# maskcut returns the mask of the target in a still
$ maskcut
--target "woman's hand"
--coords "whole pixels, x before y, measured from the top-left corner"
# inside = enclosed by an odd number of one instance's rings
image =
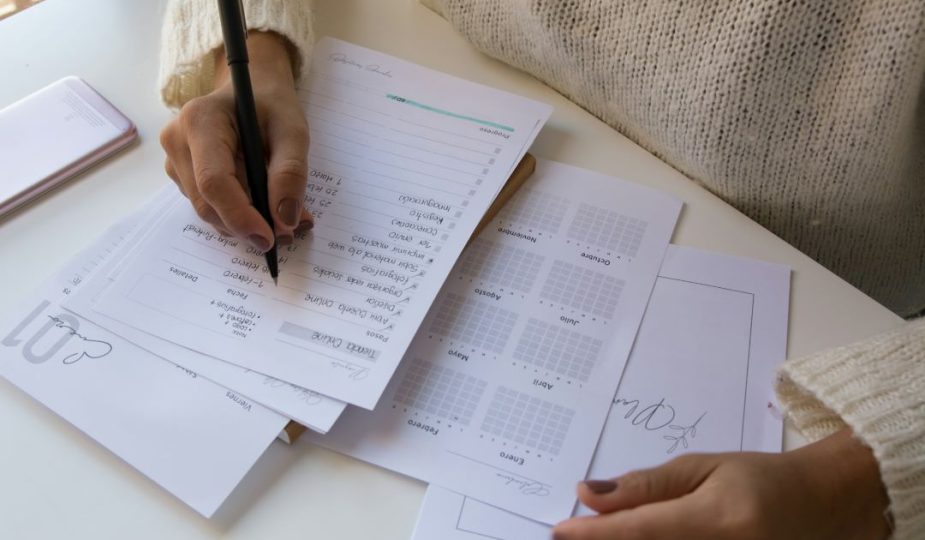
[[[191,203],[199,216],[222,232],[247,240],[255,248],[263,252],[273,245],[274,233],[251,203],[248,193],[236,125],[233,92],[223,50],[216,53],[216,70],[214,91],[185,104],[178,116],[163,129],[160,140],[167,154],[165,169]],[[291,243],[295,231],[311,227],[312,217],[303,207],[304,192],[307,181],[308,130],[296,92],[288,48],[284,38],[272,33],[254,32],[248,36],[249,67],[268,165],[268,191],[276,238],[280,245]]]
[[[885,516],[888,500],[880,479],[879,468],[870,450],[846,429],[808,447],[781,454],[740,453],[689,455],[680,457],[660,467],[630,473],[612,480],[582,482],[578,488],[579,499],[600,515],[574,518],[561,523],[554,530],[554,540],[674,540],[680,538],[688,540],[801,540],[883,540],[889,536],[889,528]]]

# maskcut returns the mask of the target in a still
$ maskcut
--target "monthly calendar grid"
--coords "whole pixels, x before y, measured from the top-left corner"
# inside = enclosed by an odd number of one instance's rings
[[[396,394],[395,401],[420,410],[434,416],[468,426],[487,385],[485,381],[442,366],[416,359],[403,379]]]
[[[554,373],[576,380],[587,382],[603,345],[602,341],[569,329],[561,328],[539,320],[530,318],[515,350],[513,356],[515,360],[542,368]]]
[[[601,247],[631,257],[635,257],[641,244],[647,225],[646,221],[616,213],[607,209],[598,207],[581,202],[577,215],[571,224],[567,233],[568,238],[585,244]]]
[[[575,413],[572,409],[501,386],[496,391],[482,424],[481,428],[484,432],[539,451],[553,455],[558,455],[564,442]]]
[[[503,288],[508,288],[524,293],[529,293],[533,286],[539,270],[545,260],[543,256],[523,249],[507,246],[484,239],[477,239],[466,251],[459,267],[459,272],[497,285]]]
[[[603,318],[612,318],[616,310],[620,294],[625,283],[623,280],[561,261],[555,261],[541,292],[541,297],[551,302],[569,306]]]
[[[449,292],[438,305],[430,331],[478,348],[500,354],[503,350],[518,317],[515,313]]]
[[[512,222],[528,228],[552,234],[558,233],[569,205],[568,201],[550,194],[531,189],[525,189],[518,192],[506,206],[500,217],[505,221]]]

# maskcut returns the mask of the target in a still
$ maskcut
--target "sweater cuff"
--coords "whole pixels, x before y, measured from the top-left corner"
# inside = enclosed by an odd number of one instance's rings
[[[209,92],[213,89],[214,73],[214,53],[223,43],[220,20],[215,0],[170,0],[167,6],[161,40],[159,83],[162,102],[176,110],[191,99]],[[296,54],[291,55],[294,77],[297,82],[301,73],[307,70],[314,41],[310,3],[302,0],[247,0],[243,3],[248,30],[273,31],[287,38]]]
[[[856,436],[871,448],[880,468],[881,478],[889,496],[895,540],[904,540],[925,537],[925,319],[920,319],[897,329],[865,341],[786,362],[782,367],[776,389],[781,401],[797,428],[810,440],[819,440],[846,426],[851,428]]]

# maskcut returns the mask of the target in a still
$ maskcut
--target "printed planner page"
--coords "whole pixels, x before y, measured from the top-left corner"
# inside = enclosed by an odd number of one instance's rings
[[[680,201],[656,191],[607,176],[553,162],[539,161],[535,174],[463,254],[417,336],[376,412],[348,409],[327,436],[312,438],[321,444],[368,461],[457,491],[539,521],[553,523],[572,514],[575,502],[574,479],[584,479],[681,207]]]
[[[87,275],[109,258],[130,225],[122,224],[109,230],[97,243],[70,262],[0,328],[0,375],[33,397],[204,516],[211,517],[289,420],[188,370],[141,351],[132,344],[78,316],[61,309],[60,302],[83,286]]]
[[[656,466],[684,453],[697,452],[757,451],[776,452],[781,450],[783,422],[771,396],[775,368],[786,356],[790,269],[784,266],[670,246],[588,474],[588,478],[610,478],[632,470]],[[550,538],[552,528],[432,484],[428,489],[413,540],[475,540],[479,539],[528,540]],[[582,506],[578,514],[593,513]]]
[[[220,237],[196,217],[188,204],[177,204],[96,306],[100,312],[149,333],[246,368],[367,409],[374,407],[472,232],[551,112],[548,106],[417,66],[399,59],[326,37],[316,47],[307,86],[300,91],[311,130],[310,177],[305,202],[317,219],[312,232],[280,252],[280,286],[271,284],[262,254],[233,239]]]
[[[140,219],[140,224],[108,257],[105,267],[91,273],[84,281],[81,287],[68,297],[63,307],[130,342],[145,351],[183,367],[297,422],[313,430],[323,433],[328,431],[343,411],[346,404],[297,386],[263,375],[158,338],[93,310],[94,303],[119,275],[126,260],[146,236],[157,230],[167,208],[183,198],[172,185],[163,189],[149,205],[150,209]]]

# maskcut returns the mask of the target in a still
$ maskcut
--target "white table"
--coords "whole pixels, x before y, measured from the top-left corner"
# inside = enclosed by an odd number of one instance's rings
[[[0,538],[311,538],[402,539],[410,537],[425,485],[301,442],[291,447],[276,442],[214,519],[206,521],[84,435],[5,381],[0,381]],[[130,212],[164,184],[163,155],[156,136],[171,114],[159,104],[156,84],[162,3],[109,0],[48,0],[0,23],[0,108],[65,75],[76,74],[86,79],[139,125],[140,143],[48,197],[0,223],[0,310],[15,304],[114,221]],[[618,176],[675,194],[687,203],[674,239],[676,243],[787,264],[794,268],[789,348],[791,357],[860,339],[900,324],[900,319],[685,177],[531,77],[479,54],[443,20],[413,0],[329,0],[318,3],[316,27],[319,31],[453,74],[550,103],[556,111],[533,147],[534,154]],[[802,441],[788,428],[786,446],[791,449]]]

